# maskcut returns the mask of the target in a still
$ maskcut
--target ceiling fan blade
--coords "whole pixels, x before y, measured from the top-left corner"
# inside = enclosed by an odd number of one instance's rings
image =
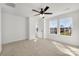
[[[44,12],[48,10],[47,9],[50,7],[46,6],[46,9],[45,7]]]
[[[36,16],[41,15],[39,14],[35,14],[37,15],[33,15]]]
[[[43,13],[46,14],[54,14],[52,13]]]
[[[33,9],[31,10],[39,13],[41,13],[39,11]]]

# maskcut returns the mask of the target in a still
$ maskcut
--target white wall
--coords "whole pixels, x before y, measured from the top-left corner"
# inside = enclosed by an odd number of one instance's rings
[[[26,19],[26,36],[28,40],[29,38],[29,17],[24,18]]]
[[[2,30],[3,28],[2,33],[2,42],[3,44],[8,43],[15,41],[17,41],[27,39],[27,20],[23,17],[10,14],[6,13],[3,13],[2,16]]]
[[[57,16],[56,16],[52,18],[57,18],[68,17],[72,17],[73,26],[72,31],[72,36],[59,35],[58,33],[58,35],[54,34],[50,34],[50,39],[51,39],[61,42],[73,45],[79,46],[79,10],[74,12],[64,14]],[[58,20],[59,20],[59,19],[58,18]],[[49,29],[48,28],[48,30],[49,30]]]
[[[0,53],[2,49],[1,46],[1,37],[2,39],[1,34],[1,6],[0,9]]]

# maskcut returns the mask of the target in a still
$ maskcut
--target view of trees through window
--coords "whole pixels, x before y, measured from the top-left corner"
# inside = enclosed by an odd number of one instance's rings
[[[62,35],[66,35],[71,36],[72,28],[72,18],[62,18],[64,19],[60,19],[60,34]]]
[[[55,19],[56,20],[51,20],[50,23],[50,33],[53,34],[57,34],[57,20]]]
[[[59,19],[59,24],[61,25],[58,25],[57,20],[55,19],[51,20],[50,23],[50,33],[53,34],[57,34],[57,28],[58,30],[57,26],[59,26],[60,32],[60,35],[66,35],[71,36],[72,30],[72,18],[63,18]]]

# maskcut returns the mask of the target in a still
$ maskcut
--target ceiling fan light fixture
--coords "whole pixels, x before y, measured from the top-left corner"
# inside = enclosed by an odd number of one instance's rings
[[[44,14],[40,14],[40,17],[44,17],[45,15]]]

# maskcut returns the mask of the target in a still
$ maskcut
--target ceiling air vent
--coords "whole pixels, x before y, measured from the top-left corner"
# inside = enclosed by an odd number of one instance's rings
[[[11,7],[15,8],[15,5],[17,4],[13,3],[6,3],[6,5]]]

